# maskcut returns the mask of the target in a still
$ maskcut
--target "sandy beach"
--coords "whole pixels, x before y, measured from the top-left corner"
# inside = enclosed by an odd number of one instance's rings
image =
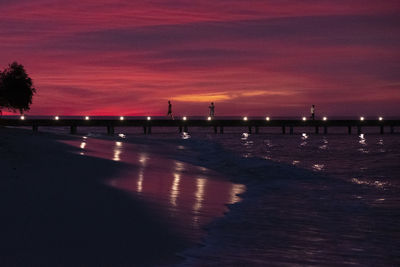
[[[87,156],[83,157],[77,153],[76,148],[56,141],[62,137],[43,133],[35,135],[23,130],[0,128],[0,147],[1,189],[0,198],[1,212],[0,266],[122,266],[166,264],[178,261],[176,252],[190,245],[190,241],[179,235],[157,209],[147,209],[148,204],[142,200],[115,188],[106,185],[104,181],[115,175],[126,167],[124,163]]]

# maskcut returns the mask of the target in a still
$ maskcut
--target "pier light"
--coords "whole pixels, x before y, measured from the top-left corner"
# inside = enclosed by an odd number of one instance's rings
[[[305,121],[308,119],[306,117],[302,117],[302,120]]]
[[[364,117],[360,117],[360,121],[364,121],[365,118]]]
[[[185,116],[182,118],[185,122],[187,119],[187,117]]]
[[[25,116],[23,114],[20,118],[21,120],[25,120]]]
[[[383,117],[379,117],[379,121],[383,121]]]
[[[55,116],[54,118],[55,120],[59,120],[59,116]]]
[[[212,119],[210,115],[207,119],[209,121],[213,120]]]
[[[149,117],[148,115],[147,120],[150,121],[151,119],[150,115]]]
[[[327,121],[327,117],[323,117],[323,121]]]
[[[122,115],[120,118],[121,121],[125,119],[124,118]]]
[[[247,116],[243,117],[244,122],[245,121],[249,120],[248,119]]]
[[[270,117],[266,117],[266,121],[270,121]]]
[[[89,120],[90,119],[89,116],[85,116],[85,120]]]

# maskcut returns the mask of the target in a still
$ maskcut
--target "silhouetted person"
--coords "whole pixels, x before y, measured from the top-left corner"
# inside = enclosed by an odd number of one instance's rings
[[[310,110],[311,114],[311,119],[314,120],[315,120],[315,105],[312,105]]]
[[[172,112],[172,105],[170,101],[168,101],[168,109],[167,116],[170,116],[172,120],[173,119],[174,119]]]
[[[214,117],[214,116],[215,112],[214,114],[215,108],[214,104],[212,101],[211,104],[209,107],[209,115],[210,117]]]

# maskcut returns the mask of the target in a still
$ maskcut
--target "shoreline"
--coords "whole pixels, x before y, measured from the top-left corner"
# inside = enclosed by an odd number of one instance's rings
[[[181,260],[175,253],[193,244],[175,232],[166,218],[146,208],[146,204],[140,199],[105,185],[104,181],[125,167],[123,163],[91,157],[83,157],[77,154],[77,148],[56,141],[60,139],[75,139],[71,137],[47,133],[32,134],[25,130],[0,128],[0,152],[1,158],[0,167],[2,171],[0,200],[2,213],[0,219],[1,249],[0,264],[7,266],[52,266],[94,265],[113,266],[145,264],[175,264]]]

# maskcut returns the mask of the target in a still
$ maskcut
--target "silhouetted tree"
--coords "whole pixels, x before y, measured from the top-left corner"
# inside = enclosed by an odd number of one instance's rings
[[[36,93],[36,89],[33,87],[32,80],[28,75],[24,69],[23,65],[13,62],[2,72],[0,72],[0,108],[6,108],[10,110],[14,111],[18,110],[21,114],[25,111],[29,110],[32,103],[32,96]]]

